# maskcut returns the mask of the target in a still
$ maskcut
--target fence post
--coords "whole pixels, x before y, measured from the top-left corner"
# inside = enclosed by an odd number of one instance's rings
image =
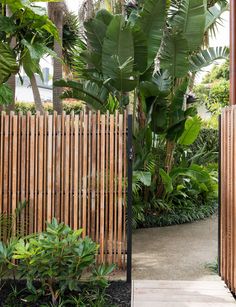
[[[219,115],[219,137],[218,135],[219,144],[218,163],[218,273],[220,277],[221,275],[221,115]]]
[[[127,147],[128,167],[128,177],[127,198],[127,283],[131,284],[132,278],[132,165],[133,157],[132,136],[132,115],[128,115],[128,130]]]

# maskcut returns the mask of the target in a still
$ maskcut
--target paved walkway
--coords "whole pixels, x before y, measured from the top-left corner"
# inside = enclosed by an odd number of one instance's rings
[[[135,231],[133,237],[133,272],[132,307],[225,307],[236,306],[234,298],[219,277],[208,268],[208,265],[216,262],[218,245],[218,224],[217,217],[215,216],[206,220],[193,223],[162,228],[142,229]]]
[[[207,280],[213,280],[217,279],[217,275],[213,274],[207,267],[206,269],[207,264],[216,262],[217,257],[218,239],[217,231],[218,225],[216,216],[209,219],[192,223],[168,227],[136,230],[133,235],[133,279],[136,280]]]
[[[231,307],[236,306],[235,300],[229,291],[225,286],[223,282],[219,279],[215,281],[153,281],[155,280],[147,281],[142,280],[133,282],[133,289],[132,307]]]

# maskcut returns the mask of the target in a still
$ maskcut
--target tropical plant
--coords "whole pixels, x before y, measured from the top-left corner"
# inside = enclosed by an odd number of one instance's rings
[[[229,49],[225,47],[208,48],[203,47],[206,33],[213,26],[226,8],[222,6],[221,12],[214,15],[213,11],[220,8],[217,3],[212,5],[204,0],[159,1],[147,0],[138,2],[137,8],[131,9],[126,17],[119,15],[113,15],[104,10],[99,11],[94,18],[85,23],[85,38],[81,40],[79,54],[76,58],[74,67],[78,74],[79,81],[58,81],[57,85],[67,88],[63,96],[84,100],[90,108],[99,109],[104,113],[107,109],[114,110],[109,105],[116,106],[120,111],[132,105],[134,121],[135,146],[135,171],[147,171],[146,167],[151,162],[154,166],[151,175],[152,183],[151,187],[142,186],[138,193],[141,200],[135,202],[139,209],[142,202],[153,207],[153,203],[157,208],[163,206],[164,186],[158,170],[162,167],[168,175],[173,167],[175,149],[177,145],[188,146],[192,144],[197,137],[200,130],[201,122],[195,107],[188,107],[188,93],[194,76],[198,71],[212,63],[217,59],[228,58]],[[156,146],[160,141],[162,145],[161,153]]]
[[[13,74],[19,73],[22,67],[30,79],[37,109],[42,113],[43,109],[35,76],[36,73],[42,76],[41,69],[39,63],[41,58],[45,55],[49,54],[55,56],[52,50],[47,45],[47,40],[44,36],[48,37],[52,36],[59,39],[57,29],[48,18],[45,11],[42,7],[37,6],[31,1],[26,2],[21,0],[16,1],[6,0],[1,0],[2,7],[6,6],[11,13],[6,16],[4,14],[0,16],[1,21],[0,26],[0,35],[1,39],[0,48],[1,52],[0,61],[0,84],[1,88],[6,88],[5,84]],[[12,48],[12,41],[16,42],[14,48]],[[9,97],[9,93],[7,98],[5,95],[4,101]],[[10,97],[14,98],[13,95]]]

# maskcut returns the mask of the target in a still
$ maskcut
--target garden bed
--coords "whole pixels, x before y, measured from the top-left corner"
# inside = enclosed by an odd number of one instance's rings
[[[33,303],[31,302],[27,302],[27,298],[30,294],[26,288],[26,281],[22,280],[12,281],[14,280],[7,280],[0,285],[0,307],[8,307],[15,306],[19,307],[38,306],[54,306],[50,304],[50,298],[48,297],[38,299],[38,301]],[[99,307],[106,307],[113,306],[122,307],[131,306],[131,286],[124,281],[112,281],[109,286],[106,290],[105,295],[106,303],[103,305],[99,305]],[[66,302],[70,295],[75,297],[79,297],[80,293],[78,292],[73,292],[64,296],[64,301]],[[73,306],[71,303],[66,303],[59,306]],[[79,306],[75,304],[74,306]]]

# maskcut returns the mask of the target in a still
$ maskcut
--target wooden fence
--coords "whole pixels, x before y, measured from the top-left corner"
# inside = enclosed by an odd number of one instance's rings
[[[236,106],[224,108],[221,118],[221,154],[220,181],[221,185],[220,194],[221,201],[220,218],[220,273],[230,290],[236,293]]]
[[[84,233],[100,244],[100,251],[98,257],[98,262],[115,263],[124,269],[126,260],[126,138],[127,115],[115,114],[107,114],[93,113],[77,115],[48,115],[14,114],[6,115],[2,113],[0,117],[0,213],[13,214],[19,203],[27,201],[26,207],[22,212],[15,226],[15,232],[20,231],[22,235],[45,230],[45,221],[49,221],[54,217],[68,224],[74,229],[83,228]]]

